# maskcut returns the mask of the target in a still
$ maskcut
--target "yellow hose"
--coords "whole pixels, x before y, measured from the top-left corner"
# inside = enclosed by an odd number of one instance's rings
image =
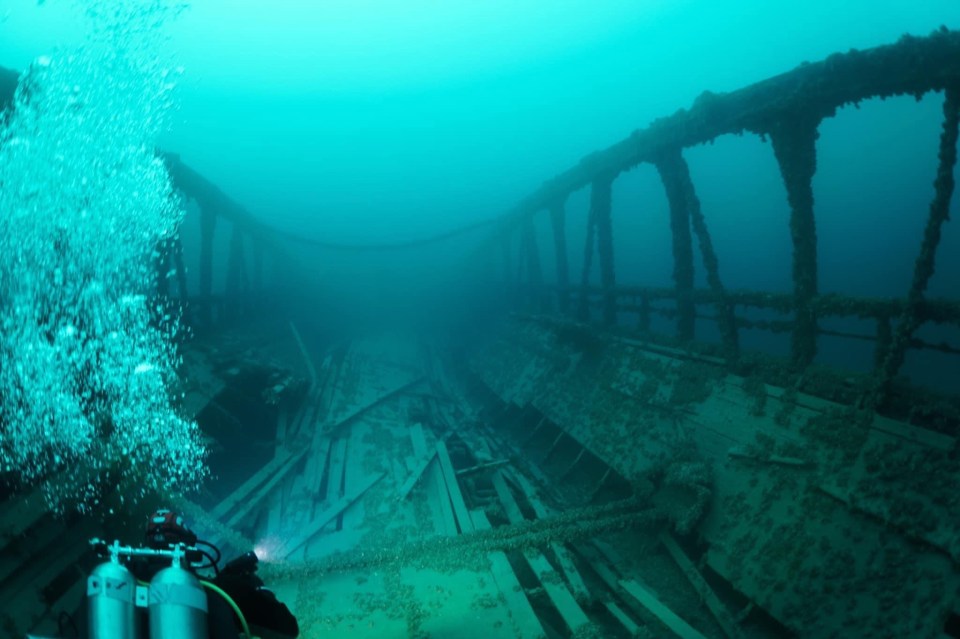
[[[200,583],[205,587],[221,596],[232,609],[240,622],[241,626],[246,637],[251,638],[252,634],[249,629],[248,625],[242,612],[232,598],[224,591],[213,583],[200,579]],[[137,583],[142,586],[149,586],[149,583],[138,579]]]
[[[200,583],[205,587],[221,596],[233,610],[239,620],[244,633],[248,638],[252,636],[247,623],[243,614],[232,598],[224,591],[213,583],[204,580],[200,580]]]

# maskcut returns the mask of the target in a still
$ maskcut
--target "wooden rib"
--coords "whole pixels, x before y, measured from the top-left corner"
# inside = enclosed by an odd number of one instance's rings
[[[474,530],[457,478],[456,472],[453,466],[445,443],[441,440],[437,442],[436,449],[437,456],[452,506],[462,533],[468,533]]]

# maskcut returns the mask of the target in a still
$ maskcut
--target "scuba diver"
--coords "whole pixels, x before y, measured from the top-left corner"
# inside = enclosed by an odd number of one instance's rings
[[[294,639],[300,635],[297,620],[255,574],[258,566],[258,557],[252,550],[219,567],[221,553],[217,547],[198,538],[177,513],[162,508],[148,517],[145,547],[127,547],[93,538],[91,544],[98,555],[108,559],[93,570],[87,582],[87,597],[75,625],[82,639],[237,639],[241,637],[259,637],[263,639]],[[201,576],[201,572],[213,571],[212,578]]]

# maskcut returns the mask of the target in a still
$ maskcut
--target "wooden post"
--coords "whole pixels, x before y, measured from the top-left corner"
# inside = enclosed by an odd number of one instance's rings
[[[874,372],[881,375],[891,346],[893,337],[891,319],[889,316],[877,317],[876,323],[877,325],[877,331],[876,342],[874,352]]]
[[[592,206],[588,214],[586,238],[584,250],[584,259],[581,277],[581,287],[577,318],[580,322],[588,322],[590,318],[589,301],[589,281],[595,241],[595,211]]]
[[[727,296],[720,278],[718,260],[689,171],[689,167],[678,148],[665,153],[657,163],[657,167],[663,181],[671,208],[671,219],[675,217],[672,212],[675,207],[684,207],[687,220],[683,222],[690,258],[689,265],[688,292],[684,306],[680,306],[680,278],[676,276],[682,267],[675,261],[675,278],[678,289],[678,307],[681,317],[678,321],[678,330],[682,335],[681,322],[689,330],[691,339],[694,333],[695,307],[691,298],[693,290],[693,267],[688,225],[692,227],[697,236],[709,286],[714,295],[718,326],[729,361],[735,359],[739,352],[739,342],[733,306]],[[678,256],[677,241],[675,237],[675,260]],[[688,313],[689,317],[683,317],[683,313]]]
[[[603,314],[604,322],[611,325],[616,323],[616,303],[611,214],[611,195],[613,175],[604,175],[596,178],[592,184],[591,199],[585,248],[578,319],[584,322],[589,321],[589,281],[595,240],[600,261],[601,286],[603,293]]]
[[[178,288],[178,293],[182,305],[186,305],[188,301],[187,278],[186,269],[184,264],[182,240],[178,234],[174,241],[173,258]]]
[[[213,245],[217,221],[216,212],[202,207],[200,220],[201,224],[200,280],[200,292],[202,307],[200,319],[203,324],[209,326],[212,322],[213,262]]]
[[[242,229],[234,223],[231,238],[227,277],[227,292],[232,299],[228,301],[233,307],[240,303],[240,296],[249,291],[249,279],[243,245],[244,241]]]
[[[817,243],[813,203],[812,179],[816,169],[816,141],[818,134],[819,116],[796,112],[782,115],[770,132],[771,141],[786,189],[791,211],[790,228],[793,245],[793,266],[795,327],[792,338],[792,357],[794,365],[801,370],[806,367],[816,358],[818,323],[811,303],[818,290],[817,257]]]
[[[603,317],[604,323],[611,326],[616,324],[617,314],[617,301],[615,288],[614,253],[611,212],[611,196],[613,175],[597,178],[592,185],[591,198],[591,209],[596,211],[595,219],[597,238],[597,247],[600,264],[601,285],[603,290]]]
[[[558,200],[551,205],[550,210],[551,223],[554,236],[554,242],[556,258],[556,275],[558,291],[558,308],[561,314],[569,313],[569,269],[565,228],[565,210],[564,201]]]
[[[263,286],[263,248],[260,242],[254,240],[251,247],[252,249],[252,262],[251,289],[258,293],[262,292]]]
[[[957,157],[958,128],[960,128],[960,85],[947,89],[943,109],[944,116],[939,146],[937,175],[934,182],[935,192],[930,206],[928,218],[907,299],[886,357],[873,400],[874,406],[883,401],[890,384],[902,365],[913,334],[923,321],[920,309],[928,283],[934,272],[936,252],[941,236],[942,225],[949,219],[949,207],[955,186],[954,173]]]
[[[673,274],[677,299],[677,333],[680,340],[689,341],[694,338],[695,328],[695,307],[693,299],[694,277],[694,268],[692,242],[690,228],[690,213],[685,191],[677,174],[679,168],[678,164],[684,162],[678,149],[664,154],[664,158],[655,164],[665,188],[670,210],[670,222],[674,263]]]
[[[647,336],[650,331],[650,327],[651,315],[649,294],[644,290],[641,294],[639,317],[638,318],[638,329],[641,334]]]
[[[501,245],[501,252],[503,271],[503,279],[505,283],[509,284],[512,280],[511,251],[509,234],[505,231],[503,231],[500,243]]]
[[[239,284],[241,292],[248,292],[251,286],[250,277],[246,255],[244,234],[240,232],[237,239],[238,251],[237,261],[239,266]]]
[[[542,269],[536,237],[536,233],[532,216],[528,216],[524,223],[522,233],[522,242],[525,247],[527,281],[530,286],[535,308],[542,313],[545,309],[545,300],[542,289],[543,285]]]
[[[234,224],[231,234],[225,286],[226,292],[229,296],[234,296],[238,294],[240,287],[240,274],[242,255],[242,241],[239,228]]]

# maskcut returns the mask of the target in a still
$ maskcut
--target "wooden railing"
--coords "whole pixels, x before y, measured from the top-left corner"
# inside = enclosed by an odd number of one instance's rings
[[[933,321],[957,322],[957,302],[925,300],[925,292],[932,273],[942,225],[948,218],[948,206],[953,191],[960,102],[960,33],[942,29],[925,38],[905,36],[896,44],[839,54],[727,94],[703,93],[690,108],[656,121],[610,147],[587,156],[575,166],[548,181],[504,216],[482,251],[502,256],[504,279],[517,284],[514,262],[523,266],[519,284],[537,289],[543,280],[533,226],[535,216],[548,212],[554,236],[559,290],[558,309],[585,320],[593,304],[598,303],[604,323],[615,324],[627,289],[617,286],[614,268],[614,243],[611,221],[610,187],[620,174],[642,163],[652,164],[659,173],[669,203],[674,267],[673,301],[677,335],[686,341],[693,338],[698,303],[711,303],[727,357],[735,360],[739,351],[738,331],[748,320],[734,316],[736,306],[775,307],[793,316],[789,323],[769,323],[766,328],[791,331],[793,365],[800,370],[812,363],[817,351],[818,319],[827,315],[865,316],[877,319],[878,367],[877,397],[881,397],[903,362],[906,350],[922,343],[913,336],[920,325]],[[817,248],[812,182],[816,164],[816,141],[821,120],[833,116],[840,107],[873,98],[906,95],[919,97],[934,90],[944,92],[943,121],[934,194],[910,287],[900,301],[873,301],[819,295]],[[791,294],[733,293],[723,286],[718,257],[682,150],[730,134],[753,133],[771,141],[790,207],[789,228],[793,246]],[[580,287],[571,285],[563,208],[569,195],[589,185],[591,193]],[[694,235],[699,246],[710,291],[694,291]],[[667,292],[637,288],[642,321],[644,302]],[[600,266],[600,288],[588,287],[595,252]],[[953,354],[955,346],[939,349]]]

